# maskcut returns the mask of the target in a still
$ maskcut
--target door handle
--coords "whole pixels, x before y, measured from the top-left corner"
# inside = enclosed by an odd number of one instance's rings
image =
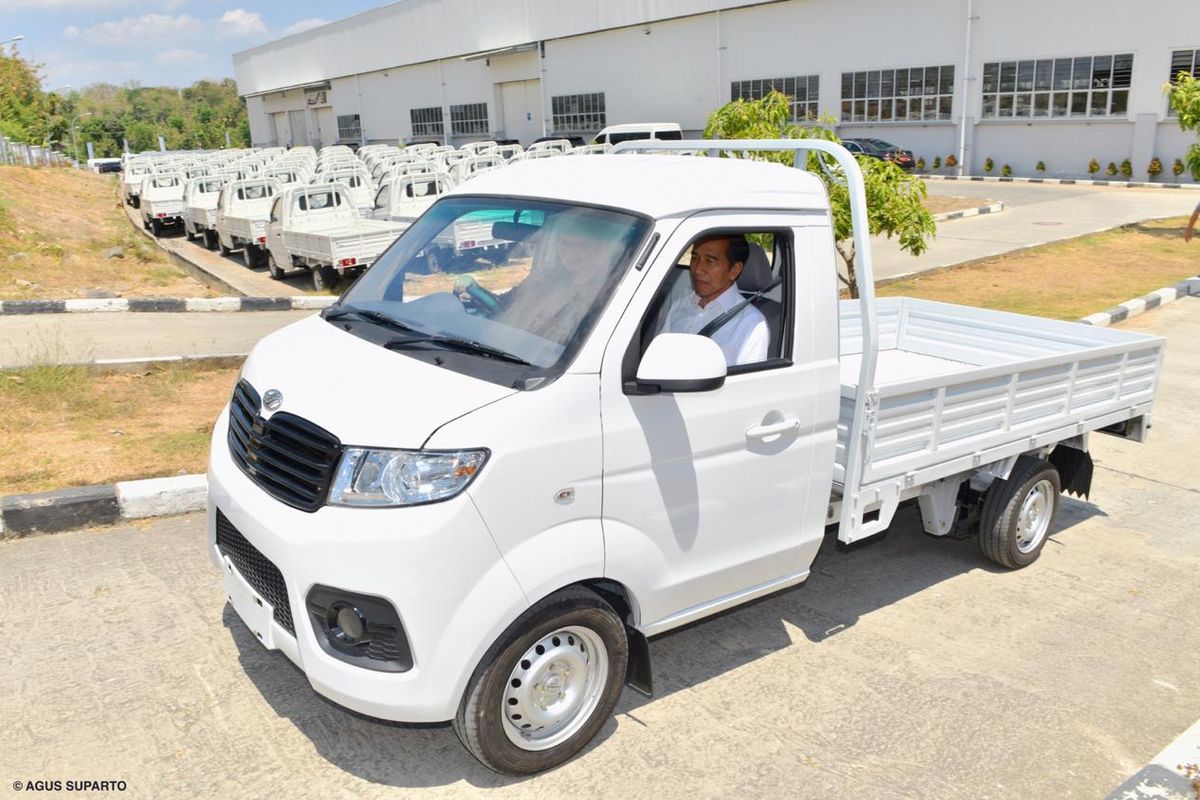
[[[791,417],[783,420],[779,422],[755,426],[748,428],[745,435],[749,438],[765,438],[788,433],[799,430],[801,424],[799,418]]]

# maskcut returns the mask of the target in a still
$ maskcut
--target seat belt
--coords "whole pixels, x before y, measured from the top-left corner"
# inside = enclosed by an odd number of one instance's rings
[[[749,297],[745,298],[738,304],[707,323],[698,333],[698,335],[709,337],[735,317],[747,306],[778,286],[783,282],[783,277],[779,277],[762,289],[756,292]]]

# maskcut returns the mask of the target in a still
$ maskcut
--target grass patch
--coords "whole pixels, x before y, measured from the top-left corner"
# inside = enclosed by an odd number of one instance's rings
[[[80,366],[40,366],[0,373],[0,495],[37,491],[205,471],[211,429],[237,378],[237,367],[194,365],[168,365],[140,372],[100,372]]]
[[[165,254],[133,229],[117,196],[117,183],[111,176],[70,169],[42,169],[10,166],[0,167],[0,299],[61,299],[113,294],[124,297],[211,296],[211,290],[169,263]],[[123,250],[123,258],[105,258],[105,253],[116,246]]]
[[[1200,273],[1200,246],[1182,241],[1187,218],[1180,217],[1125,226],[1114,230],[1042,246],[881,285],[877,289],[878,296],[905,296],[1061,319],[1077,319],[1175,283]]]

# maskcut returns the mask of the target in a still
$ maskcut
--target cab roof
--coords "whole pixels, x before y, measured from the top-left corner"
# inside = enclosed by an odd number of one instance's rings
[[[626,209],[654,218],[677,216],[713,209],[828,210],[829,202],[823,183],[811,173],[778,164],[737,159],[660,155],[614,154],[610,155],[567,156],[519,162],[475,176],[448,194],[528,197]]]

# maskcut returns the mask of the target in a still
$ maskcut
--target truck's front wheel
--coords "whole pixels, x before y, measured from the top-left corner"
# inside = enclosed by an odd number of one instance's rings
[[[281,280],[285,277],[286,273],[278,264],[273,254],[270,250],[267,250],[267,264],[269,275],[272,279]]]
[[[1026,455],[1018,459],[1007,480],[995,480],[988,490],[982,509],[979,539],[982,554],[996,563],[1009,568],[1025,567],[1038,558],[1047,538],[1059,505],[1061,482],[1056,467],[1042,459]]]
[[[611,714],[623,687],[628,657],[628,643],[622,621],[607,602],[587,589],[576,587],[558,592],[533,606],[505,631],[479,663],[453,725],[465,747],[486,766],[503,774],[522,775],[540,772],[557,766],[580,752],[597,734]]]

